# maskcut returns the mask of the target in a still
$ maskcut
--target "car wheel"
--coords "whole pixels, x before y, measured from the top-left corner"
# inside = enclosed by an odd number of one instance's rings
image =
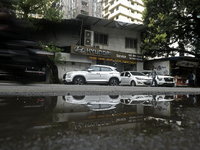
[[[82,85],[86,82],[85,81],[83,77],[75,77],[74,82],[73,83],[77,85]]]
[[[113,78],[111,79],[110,79],[109,83],[111,86],[115,86],[119,85],[119,83],[118,79],[114,78]]]
[[[136,85],[135,81],[131,81],[131,85],[130,83],[131,86],[136,86]]]

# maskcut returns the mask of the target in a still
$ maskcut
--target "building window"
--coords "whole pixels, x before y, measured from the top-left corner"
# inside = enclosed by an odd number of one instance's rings
[[[111,5],[115,4],[114,3],[114,1],[110,2]]]
[[[114,9],[113,9],[110,11],[112,13],[110,14],[114,13]]]
[[[81,14],[88,15],[89,13],[89,12],[82,10],[81,9]]]
[[[116,10],[120,9],[118,8],[120,7],[116,7]]]
[[[137,49],[137,39],[134,39],[134,48]]]
[[[116,20],[117,19],[120,17],[116,16]]]
[[[94,38],[94,42],[98,44],[102,44],[107,45],[108,41],[108,35],[106,34],[96,33],[95,31]]]
[[[125,48],[133,48],[137,49],[137,39],[129,38],[125,38]]]
[[[88,5],[88,3],[83,1],[82,0],[82,5],[87,7]]]
[[[108,4],[108,0],[105,0],[105,6],[109,5]]]
[[[105,9],[105,14],[109,13],[108,12],[108,8]]]

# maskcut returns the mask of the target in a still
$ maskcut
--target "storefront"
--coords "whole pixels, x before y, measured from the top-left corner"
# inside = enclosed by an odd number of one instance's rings
[[[188,77],[190,72],[193,72],[196,76],[196,82],[195,80],[196,86],[199,86],[200,70],[199,64],[200,60],[198,58],[182,56],[183,57],[173,57],[158,59],[151,60],[149,61],[145,61],[145,69],[151,69],[152,64],[154,67],[165,75],[175,76],[175,81],[177,86],[188,86]]]
[[[143,61],[143,56],[138,54],[135,54],[120,52],[108,50],[98,49],[97,48],[81,46],[77,45],[72,45],[71,48],[71,54],[81,55],[89,57],[87,58],[93,60],[94,63],[97,64],[105,65],[114,66],[120,71],[131,70],[137,70],[139,62],[142,63]]]
[[[187,57],[179,59],[176,61],[171,62],[172,67],[171,69],[171,73],[175,78],[177,82],[177,86],[189,86],[188,81],[188,77],[190,72],[193,72],[196,76],[196,81],[195,79],[196,86],[199,86],[200,71],[199,64],[199,59],[193,58],[188,58]]]

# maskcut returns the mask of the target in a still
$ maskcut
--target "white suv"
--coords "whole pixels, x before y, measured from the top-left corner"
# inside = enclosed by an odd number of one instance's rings
[[[158,85],[163,86],[173,86],[171,87],[177,86],[175,84],[174,77],[170,76],[163,75],[161,72],[157,71],[157,75],[156,80]],[[147,71],[142,71],[142,74],[143,72],[146,76],[151,77],[152,71],[150,70],[145,70]]]
[[[120,73],[119,73],[115,67],[108,66],[104,65],[93,65],[81,71],[76,71],[68,72],[63,75],[63,82],[66,83],[71,83],[75,84],[80,85],[87,83],[105,84],[108,84],[113,86],[118,85],[121,81]]]

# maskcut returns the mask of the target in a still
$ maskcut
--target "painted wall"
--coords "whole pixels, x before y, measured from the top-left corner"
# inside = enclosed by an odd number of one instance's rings
[[[96,31],[103,34],[108,34],[108,45],[102,45],[102,49],[104,49],[116,51],[130,53],[137,54],[141,54],[140,46],[139,45],[141,41],[140,34],[140,32],[127,30],[122,30],[119,28],[114,29],[102,27],[100,26],[92,26],[92,31]],[[125,47],[125,37],[137,39],[137,49],[133,48],[134,49],[126,48]],[[93,44],[98,45],[100,44],[95,44],[95,43]]]
[[[137,62],[137,71],[141,71],[145,69],[143,67],[143,62]]]

